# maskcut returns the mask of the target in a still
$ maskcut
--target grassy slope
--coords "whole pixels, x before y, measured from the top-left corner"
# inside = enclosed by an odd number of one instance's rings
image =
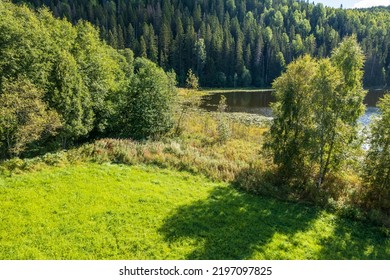
[[[308,206],[286,203],[254,196],[236,190],[225,183],[214,183],[203,177],[191,175],[187,173],[141,166],[83,164],[60,168],[56,167],[0,179],[0,259],[390,259],[390,241],[377,229],[343,219]]]

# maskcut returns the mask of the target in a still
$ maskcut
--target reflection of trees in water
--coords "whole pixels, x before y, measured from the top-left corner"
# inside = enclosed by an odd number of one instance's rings
[[[274,99],[272,95],[272,91],[250,92],[221,92],[212,94],[203,98],[203,102],[201,105],[201,107],[211,111],[215,111],[222,95],[224,95],[227,99],[228,111],[233,112],[237,112],[254,113],[262,115],[270,116],[270,110],[269,105]]]
[[[252,101],[252,98],[253,94],[243,94],[241,98],[241,106],[246,107],[252,107],[252,105],[255,105],[251,103],[254,103],[250,101]]]
[[[370,90],[367,94],[364,100],[364,102],[367,106],[371,107],[375,107],[380,98],[382,98],[384,95],[385,94],[385,90]]]
[[[233,106],[239,106],[239,104],[240,98],[239,93],[233,92],[235,93],[231,94],[231,102],[229,102],[229,98],[227,95],[228,105]]]
[[[254,96],[255,98],[254,102],[255,100],[256,107],[269,107],[270,103],[274,101],[274,99],[271,92],[263,92]]]
[[[221,99],[221,95],[225,95],[228,106],[228,111],[233,112],[240,112],[253,113],[270,116],[270,109],[266,110],[269,108],[270,103],[274,101],[274,98],[271,90],[267,91],[260,91],[244,92],[236,91],[221,93],[215,93],[204,99],[204,104],[201,106],[205,108],[212,111],[216,110],[218,104],[220,99]],[[370,90],[367,95],[365,99],[365,103],[367,106],[374,107],[377,102],[378,102],[379,98],[383,97],[385,90]],[[366,114],[362,118],[361,122],[365,125],[369,123],[369,116],[371,116],[372,111],[368,110]]]
[[[218,102],[221,95],[225,95],[227,99],[228,106],[232,107],[247,108],[255,108],[268,107],[273,100],[272,91],[263,91],[261,92],[239,92],[217,93],[214,96],[217,98],[213,98],[213,102]]]

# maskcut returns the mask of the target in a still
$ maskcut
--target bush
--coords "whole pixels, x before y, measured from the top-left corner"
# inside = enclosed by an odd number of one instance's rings
[[[255,194],[286,199],[288,193],[284,185],[280,184],[276,184],[277,182],[275,174],[276,174],[275,169],[265,166],[263,162],[255,162],[249,167],[242,170],[236,177],[234,184],[238,187],[247,191]]]
[[[126,137],[130,137],[134,139],[155,139],[164,135],[172,128],[174,121],[174,109],[176,97],[175,78],[170,74],[165,72],[155,64],[143,58],[138,58],[135,63],[136,73],[132,80],[128,91],[124,97],[124,101],[121,105],[121,121],[122,135]]]
[[[199,88],[199,80],[197,76],[192,72],[192,69],[189,69],[187,74],[186,83],[186,87],[191,89],[198,90]]]
[[[231,134],[231,129],[230,129],[228,121],[224,115],[225,112],[227,108],[226,97],[222,94],[218,107],[218,117],[217,115],[218,120],[217,129],[220,143],[224,143],[230,138]]]

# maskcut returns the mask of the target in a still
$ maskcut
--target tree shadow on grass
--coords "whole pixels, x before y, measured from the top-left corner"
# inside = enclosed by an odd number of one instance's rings
[[[230,187],[219,187],[214,190],[206,200],[200,200],[190,205],[182,206],[166,220],[160,231],[164,236],[167,242],[173,245],[185,243],[190,239],[195,241],[196,249],[183,257],[187,259],[231,259],[236,260],[253,258],[254,254],[259,253],[268,258],[353,259],[390,259],[390,242],[379,229],[367,226],[361,223],[333,216],[315,207],[296,203],[289,203],[267,198],[263,198],[238,191]],[[268,246],[274,242],[278,244],[274,253]],[[330,232],[322,235],[322,230]],[[317,221],[321,225],[316,228]],[[310,244],[301,244],[309,241]]]
[[[381,260],[390,260],[390,240],[389,233],[385,233],[390,229],[379,228],[369,223],[365,224],[366,223],[359,222],[344,218],[336,218],[334,222],[334,233],[328,238],[320,241],[322,249],[319,253],[318,258],[323,259],[340,259]]]
[[[221,187],[215,189],[206,200],[198,201],[190,205],[181,207],[170,217],[166,220],[160,231],[165,237],[167,242],[172,243],[177,242],[185,238],[193,238],[202,245],[184,257],[188,259],[250,259],[254,251],[271,240],[276,232],[291,235],[298,231],[304,231],[318,215],[318,210],[313,207],[261,198],[238,191],[232,188]]]

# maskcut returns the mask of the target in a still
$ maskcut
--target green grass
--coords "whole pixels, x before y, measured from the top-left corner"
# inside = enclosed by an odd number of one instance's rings
[[[70,166],[46,168],[38,172],[31,172],[0,178],[0,259],[390,259],[390,240],[382,231],[375,227],[343,219],[319,209],[307,205],[287,203],[255,196],[237,190],[225,183],[217,183],[200,176],[148,166],[101,165],[88,163]]]

